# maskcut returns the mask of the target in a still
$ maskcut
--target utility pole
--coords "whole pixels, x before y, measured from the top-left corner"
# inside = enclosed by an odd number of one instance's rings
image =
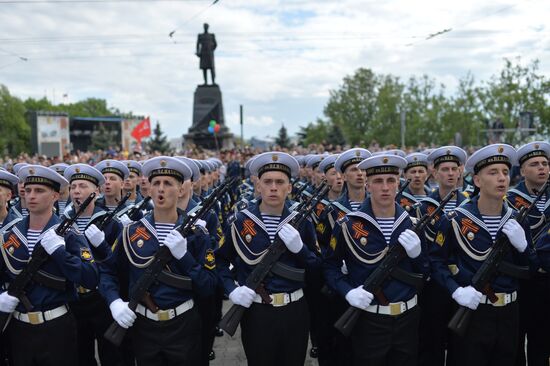
[[[243,125],[243,106],[241,103],[240,108],[240,119],[241,137],[241,149],[244,149],[244,142]]]
[[[403,149],[405,146],[405,142],[406,122],[406,110],[402,105],[400,108],[401,133],[401,148]]]

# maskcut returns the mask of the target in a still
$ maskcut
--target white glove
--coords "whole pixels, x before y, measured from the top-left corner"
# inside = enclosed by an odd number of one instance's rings
[[[351,306],[364,310],[370,305],[373,299],[373,294],[365,290],[362,285],[361,285],[356,288],[351,290],[346,294],[345,298]]]
[[[280,238],[284,242],[286,246],[289,251],[295,254],[299,252],[302,249],[303,245],[299,232],[293,227],[287,223],[282,226],[278,233]]]
[[[408,256],[413,259],[419,256],[421,252],[421,244],[420,240],[418,236],[414,231],[408,229],[403,232],[399,235],[398,241],[404,248]]]
[[[126,226],[133,222],[128,216],[129,215],[125,214],[120,217],[119,216],[119,221],[121,222],[123,226]]]
[[[89,242],[95,247],[97,248],[104,240],[105,236],[104,232],[100,231],[96,225],[92,224],[86,229],[85,229],[84,233]]]
[[[182,236],[177,230],[172,230],[166,237],[162,245],[166,245],[174,257],[179,260],[186,254],[187,250],[187,239]]]
[[[109,306],[113,319],[122,327],[126,329],[132,326],[136,318],[136,314],[128,307],[128,302],[124,302],[123,300],[119,298],[112,302]]]
[[[345,262],[346,261],[344,261],[341,267],[341,272],[346,275],[349,273],[348,270],[347,266]]]
[[[482,297],[482,293],[477,290],[471,286],[465,287],[459,287],[453,292],[452,297],[458,304],[469,308],[473,310],[477,309]]]
[[[229,299],[235,304],[240,305],[246,308],[250,307],[256,295],[255,291],[246,286],[239,286],[232,291],[229,295]]]
[[[508,238],[513,247],[519,252],[522,253],[524,252],[527,246],[527,243],[524,228],[514,219],[510,219],[503,225],[502,231]]]
[[[43,236],[40,242],[42,246],[46,251],[47,252],[49,256],[50,255],[57,249],[65,246],[65,242],[63,238],[57,234],[53,228],[46,231],[46,232]]]
[[[13,296],[9,295],[7,291],[0,293],[0,312],[8,313],[12,313],[15,309],[19,303],[19,299]]]

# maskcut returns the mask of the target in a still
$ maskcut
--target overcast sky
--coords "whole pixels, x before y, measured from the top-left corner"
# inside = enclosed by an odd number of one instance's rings
[[[111,106],[158,120],[168,137],[176,137],[186,132],[191,123],[194,88],[203,81],[198,59],[194,54],[196,38],[206,21],[218,42],[215,58],[217,76],[216,80],[222,89],[226,123],[235,134],[239,134],[239,103],[245,106],[245,138],[275,136],[283,122],[293,135],[302,126],[322,115],[330,90],[338,88],[343,78],[361,67],[371,68],[376,72],[393,74],[405,78],[415,75],[427,74],[445,84],[452,93],[459,79],[469,71],[480,81],[502,69],[503,58],[521,56],[524,62],[538,58],[543,74],[550,75],[550,32],[548,27],[550,0],[377,1],[371,0],[221,0],[212,6],[212,1],[192,0],[0,0],[0,83],[6,85],[11,93],[21,98],[46,96],[57,103],[73,102],[90,97],[105,98]],[[451,31],[428,40],[427,36],[450,28]]]

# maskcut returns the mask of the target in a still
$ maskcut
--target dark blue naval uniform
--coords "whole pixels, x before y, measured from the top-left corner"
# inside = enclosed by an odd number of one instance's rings
[[[490,284],[495,293],[508,295],[499,295],[503,300],[496,306],[490,305],[485,298],[473,314],[469,327],[464,337],[452,336],[450,345],[452,350],[451,360],[457,365],[469,364],[484,365],[494,364],[513,365],[517,349],[518,333],[518,309],[516,300],[519,280],[500,273]],[[432,267],[432,279],[445,287],[450,295],[459,287],[471,286],[473,276],[477,272],[493,246],[493,241],[478,209],[478,197],[474,197],[454,211],[443,216],[437,229],[435,240],[429,247]],[[523,254],[512,248],[504,260],[517,265],[531,265],[536,262],[536,255],[529,245]],[[501,229],[504,223],[515,216],[515,211],[504,202],[497,239],[502,234]],[[525,230],[527,242],[531,241],[529,229]]]
[[[445,365],[445,360],[450,359],[452,351],[448,346],[449,331],[447,325],[455,311],[457,306],[446,289],[429,277],[419,297],[421,313],[419,331],[419,358],[418,362],[419,366],[441,366]],[[428,196],[420,200],[411,211],[415,212],[418,219],[425,215],[429,214],[438,208],[441,201],[444,197],[440,196],[439,189],[434,189]],[[426,239],[425,243],[428,247],[422,248],[427,252],[429,246],[433,244],[441,217],[445,214],[444,212],[436,217],[433,222],[428,223],[424,232]],[[461,192],[455,198],[457,207],[468,200],[468,196]]]
[[[159,282],[148,288],[152,301],[161,310],[174,309],[185,303],[188,310],[180,314],[174,310],[170,311],[175,317],[160,321],[151,320],[139,312],[135,323],[132,328],[132,340],[138,365],[155,365],[164,363],[179,364],[199,364],[201,341],[201,321],[196,306],[189,308],[192,299],[196,296],[210,296],[214,291],[217,281],[214,256],[209,236],[205,231],[199,228],[187,238],[187,253],[179,260],[173,259],[167,266],[167,270],[176,275],[188,277],[192,280],[192,290],[181,289]],[[122,233],[114,244],[112,257],[102,264],[100,290],[109,304],[120,297],[121,292],[118,273],[129,273],[128,288],[131,289],[143,274],[159,247],[155,226],[153,210],[140,220],[125,227]],[[179,215],[175,227],[181,225],[185,215],[189,213],[178,210]],[[147,309],[144,314],[151,315],[151,310]]]
[[[103,335],[113,320],[107,305],[105,301],[95,287],[89,289],[81,285],[78,289],[78,300],[71,303],[71,308],[74,312],[77,321],[78,349],[78,366],[96,366],[97,362],[95,356],[95,343],[97,340],[98,346],[98,354],[101,365],[122,365],[125,355],[109,342],[104,339]],[[88,242],[88,244],[97,263],[100,264],[111,256],[111,246],[119,236],[122,230],[122,224],[114,218],[103,227],[103,231],[105,235],[105,239],[97,248]],[[86,228],[94,224],[98,225],[100,220],[108,213],[100,207],[95,206]],[[71,216],[75,215],[74,208],[72,206],[66,215]]]
[[[366,199],[358,211],[349,213],[337,221],[326,256],[324,268],[327,284],[343,297],[351,290],[363,284],[372,272],[379,266],[390,246],[399,245],[398,236],[407,229],[412,229],[413,224],[408,212],[395,203],[395,221],[391,235],[390,244],[388,244],[373,213],[370,199]],[[381,298],[375,296],[368,311],[362,311],[358,322],[354,329],[351,339],[353,350],[354,364],[364,364],[369,360],[378,364],[404,365],[416,363],[417,344],[418,310],[416,303],[417,288],[390,278],[383,286],[381,290],[388,303],[399,303],[400,312],[392,315],[383,315],[381,305],[385,305]],[[422,251],[420,255],[413,259],[406,257],[400,261],[399,267],[406,271],[428,275],[429,267],[426,254]],[[343,273],[342,266],[345,261],[348,274]],[[373,329],[377,329],[377,334],[373,334]]]
[[[413,193],[412,194],[410,190],[407,186],[401,193],[396,196],[396,202],[403,208],[412,216],[415,217],[417,213],[414,207],[419,204],[422,198],[425,197],[420,198],[416,197]],[[424,186],[424,192],[426,196],[429,196],[431,192]]]
[[[273,304],[253,303],[246,312],[241,322],[241,333],[244,349],[250,365],[274,365],[278,364],[295,365],[304,363],[307,346],[309,322],[308,307],[303,297],[304,280],[296,281],[274,274],[264,279],[263,288],[273,299]],[[230,293],[237,287],[235,280],[241,285],[245,285],[247,277],[261,260],[271,244],[260,210],[261,199],[257,204],[252,205],[234,215],[224,235],[224,242],[216,252],[218,274],[223,282],[226,293]],[[304,220],[298,231],[304,244],[302,249],[296,254],[286,251],[278,261],[297,270],[314,270],[321,267],[321,259],[317,254],[314,228],[310,220]],[[291,204],[288,200],[283,209],[278,229],[295,217],[296,212],[289,209]],[[268,338],[262,336],[267,328],[271,330]],[[234,265],[235,277],[229,268],[230,264]],[[276,299],[287,299],[290,301],[280,302]]]
[[[9,212],[10,212],[18,217],[22,218],[24,217],[22,205],[21,204],[21,200],[19,199],[16,204],[11,206]]]
[[[25,314],[28,310],[20,303],[16,308],[17,313],[9,323],[7,334],[11,340],[18,340],[11,343],[11,354],[14,365],[42,364],[73,365],[77,364],[77,356],[76,325],[72,313],[67,312],[67,303],[77,298],[76,286],[80,285],[93,288],[98,282],[97,268],[85,238],[74,228],[70,228],[64,236],[65,246],[55,250],[41,268],[43,272],[51,277],[66,281],[64,290],[55,289],[35,282],[30,283],[25,290],[27,296],[33,306],[32,313]],[[29,251],[27,245],[27,234],[29,223],[29,217],[21,220],[3,235],[2,255],[3,259],[1,263],[4,282],[9,282],[15,278],[18,271],[24,268],[29,257]],[[61,222],[60,218],[53,214],[40,235]],[[36,318],[44,320],[40,324],[34,325]],[[40,236],[34,250],[40,245]],[[28,317],[30,323],[24,322],[24,317]]]
[[[529,365],[546,365],[550,356],[550,335],[547,330],[550,326],[550,321],[548,317],[541,317],[540,314],[545,314],[550,307],[550,278],[547,271],[540,268],[532,274],[531,279],[520,281],[519,295],[520,317],[520,340],[516,365],[525,365],[526,360],[524,338],[527,334],[527,360]],[[550,220],[550,196],[547,191],[544,197],[546,201],[542,213],[537,206],[533,207],[528,217],[531,234],[534,245],[547,231],[547,224]],[[507,199],[511,206],[519,210],[523,207],[528,207],[534,200],[527,189],[525,181],[521,181],[518,185],[508,191]]]

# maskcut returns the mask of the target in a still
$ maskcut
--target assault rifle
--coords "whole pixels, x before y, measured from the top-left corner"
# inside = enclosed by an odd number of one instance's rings
[[[99,219],[97,223],[95,223],[95,224],[100,231],[104,230],[108,223],[125,207],[126,207],[126,203],[129,198],[131,194],[131,192],[127,192],[127,193],[113,210],[110,211]]]
[[[253,289],[259,294],[262,290],[262,283],[268,275],[276,266],[281,255],[285,253],[287,249],[285,244],[279,236],[276,236],[275,240],[259,263],[254,268],[246,280],[245,285],[251,289]],[[297,206],[295,210],[298,213],[290,220],[289,224],[298,229],[301,224],[311,213],[314,209],[317,203],[328,193],[330,186],[324,181],[313,193],[313,194]],[[234,335],[244,313],[246,308],[240,305],[234,304],[224,316],[218,326],[232,336]]]
[[[34,248],[30,259],[25,266],[10,283],[7,290],[8,294],[18,298],[28,312],[32,310],[33,306],[25,292],[25,288],[33,281],[44,284],[61,291],[65,289],[65,280],[60,278],[54,277],[40,271],[40,267],[48,260],[49,256],[45,249],[40,245]],[[66,216],[60,224],[55,229],[56,234],[62,237],[76,221],[79,216],[84,212],[95,196],[93,192],[82,204],[73,217]],[[11,316],[11,313],[0,312],[0,328],[3,332]]]
[[[510,252],[511,246],[510,242],[507,236],[502,234],[496,241],[487,257],[472,278],[472,285],[476,290],[481,292],[487,296],[492,304],[499,300],[491,286],[491,282],[500,272],[512,277],[523,279],[529,279],[529,268],[514,265],[504,260]],[[463,336],[467,330],[473,310],[464,306],[460,306],[448,324],[448,328],[458,335]],[[517,222],[521,224],[527,219],[529,214],[548,189],[550,181],[547,181],[536,197],[528,207],[523,206],[515,218]]]
[[[139,212],[143,210],[148,205],[150,200],[151,200],[151,196],[148,196],[143,199],[138,205],[135,205],[129,210],[127,214],[130,219],[134,221],[136,221],[138,216],[137,216]]]
[[[402,185],[401,186],[397,194],[397,196],[400,196],[409,185],[411,183],[411,179],[407,179],[405,183]]]
[[[131,289],[128,307],[135,312],[137,305],[141,302],[150,303],[148,291],[151,286],[157,281],[164,277],[163,271],[168,263],[174,259],[168,247],[161,245],[152,260],[151,264],[147,267]],[[207,214],[222,196],[231,189],[236,180],[234,177],[225,181],[214,190],[203,202],[200,209],[194,214],[186,216],[182,224],[176,229],[181,233],[183,237],[188,237],[195,229],[195,225],[197,221]],[[105,338],[118,347],[122,342],[127,330],[114,321],[104,334]]]
[[[382,291],[382,287],[390,276],[397,280],[419,288],[423,285],[423,276],[418,274],[409,273],[398,267],[399,262],[406,256],[406,252],[400,244],[396,244],[389,247],[385,257],[374,271],[368,276],[363,285],[363,289],[374,294],[378,301],[382,305],[388,305],[389,302]],[[334,325],[345,337],[350,335],[360,315],[363,310],[350,306],[338,320]],[[454,196],[459,191],[455,189],[448,194],[434,211],[421,217],[414,227],[414,231],[418,236],[422,235],[425,227],[441,214],[445,206]]]

